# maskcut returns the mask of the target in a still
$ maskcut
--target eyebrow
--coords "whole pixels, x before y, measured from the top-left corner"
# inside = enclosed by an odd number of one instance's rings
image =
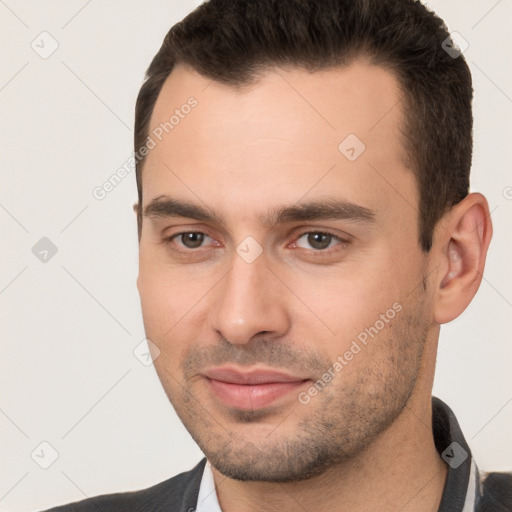
[[[285,207],[280,207],[274,210],[262,220],[266,223],[272,225],[283,223],[299,221],[332,220],[348,220],[352,221],[374,223],[375,221],[375,214],[372,210],[357,204],[343,200],[333,199],[327,199],[320,201],[315,201],[297,204]]]
[[[166,196],[158,196],[151,201],[144,209],[143,216],[153,218],[166,218],[179,217],[190,218],[201,221],[208,222],[214,222],[220,224],[224,223],[221,218],[212,211],[204,207],[187,201],[179,200]]]
[[[356,222],[375,223],[375,213],[370,209],[345,200],[332,199],[323,200],[278,207],[271,210],[259,219],[262,224],[270,226],[301,221],[332,220],[347,220]],[[157,196],[145,207],[143,216],[153,218],[168,218],[179,217],[195,219],[199,221],[215,223],[219,225],[225,225],[223,219],[213,211],[200,205],[166,196]]]

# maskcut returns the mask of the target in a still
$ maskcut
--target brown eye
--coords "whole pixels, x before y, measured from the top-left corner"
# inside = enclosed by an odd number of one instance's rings
[[[320,233],[312,233],[308,235],[308,243],[315,249],[324,249],[328,247],[332,239],[331,235]]]
[[[322,250],[326,249],[340,242],[340,239],[332,234],[320,232],[310,232],[308,233],[304,233],[296,242],[297,246],[305,249]]]
[[[190,249],[197,248],[201,246],[203,242],[205,237],[204,233],[196,232],[186,232],[179,235],[182,245]]]

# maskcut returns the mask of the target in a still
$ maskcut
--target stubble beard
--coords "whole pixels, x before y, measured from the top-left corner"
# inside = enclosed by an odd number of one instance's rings
[[[343,370],[307,404],[297,402],[293,411],[284,411],[277,420],[274,412],[275,429],[256,444],[244,434],[245,425],[266,421],[268,427],[268,413],[264,410],[249,411],[231,410],[226,418],[216,417],[216,410],[209,410],[194,393],[194,386],[180,387],[174,395],[167,394],[184,425],[214,467],[225,476],[238,480],[282,483],[302,481],[318,476],[336,466],[340,467],[361,456],[383,432],[389,428],[404,410],[413,392],[420,369],[429,326],[420,306],[405,308],[391,323],[393,328],[386,328],[368,343],[381,345],[378,349],[379,357],[366,357],[367,365],[352,373],[353,382],[345,382]],[[270,352],[255,352],[236,356],[244,362],[271,360]],[[203,360],[210,356],[203,354],[200,358],[190,357],[185,365],[185,383],[187,373],[198,359]],[[304,364],[321,368],[318,358]],[[291,430],[289,419],[297,418],[296,410],[300,416]],[[324,360],[322,374],[332,363],[326,366]],[[277,361],[286,362],[286,358],[277,357]],[[357,364],[358,354],[350,364]],[[363,351],[371,351],[373,347],[364,347]],[[229,347],[231,353],[240,349]],[[290,418],[282,420],[288,413]],[[281,350],[276,346],[273,352]]]

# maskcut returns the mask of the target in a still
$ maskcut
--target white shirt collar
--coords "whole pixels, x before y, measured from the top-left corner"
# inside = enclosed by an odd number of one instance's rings
[[[479,472],[473,457],[471,463],[471,468],[467,491],[464,506],[462,512],[474,512],[476,505],[476,499],[481,495],[480,488],[480,481]]]
[[[205,465],[200,485],[198,499],[196,508],[196,512],[222,512],[217,497],[211,464],[207,461]]]

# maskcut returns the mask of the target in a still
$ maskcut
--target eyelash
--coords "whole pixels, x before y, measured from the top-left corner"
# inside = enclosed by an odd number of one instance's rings
[[[318,231],[312,230],[314,231],[305,231],[298,235],[294,244],[296,244],[300,239],[306,235],[325,235],[331,237],[331,242],[334,240],[338,242],[334,246],[323,249],[309,249],[299,248],[301,249],[310,251],[317,254],[328,254],[332,252],[336,246],[340,245],[344,246],[348,244],[349,241],[338,236],[328,231]]]
[[[292,244],[296,244],[300,239],[306,235],[315,234],[328,236],[337,241],[338,243],[331,247],[324,249],[310,249],[298,248],[304,250],[305,250],[311,253],[322,254],[329,254],[332,252],[333,248],[339,245],[344,246],[348,245],[350,241],[342,238],[328,231],[313,230],[309,230],[301,233],[295,238],[295,242]],[[173,244],[174,240],[186,234],[201,234],[209,238],[213,238],[201,231],[184,231],[172,235],[172,236],[165,238],[163,242],[167,245]],[[184,252],[195,252],[205,247],[201,246],[194,249],[186,248],[178,249]]]

